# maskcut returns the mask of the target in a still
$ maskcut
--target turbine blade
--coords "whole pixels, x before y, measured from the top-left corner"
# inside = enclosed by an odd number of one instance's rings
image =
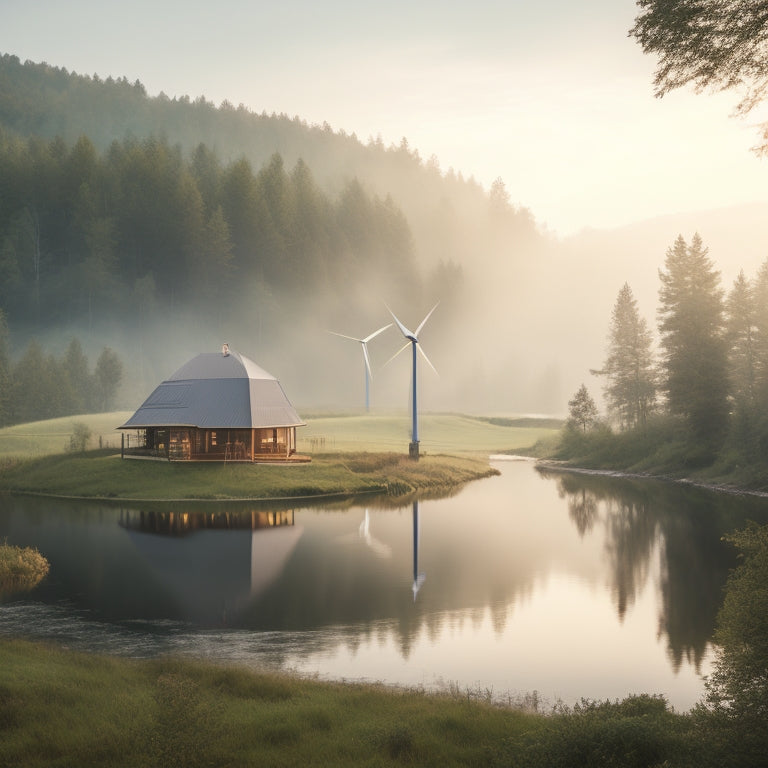
[[[361,347],[362,345],[363,354],[368,375],[371,380],[373,378],[371,368],[370,361],[367,349],[367,346],[365,342],[362,342]]]
[[[337,336],[348,339],[353,340],[358,342],[362,342],[364,340],[354,337],[353,337],[343,334],[331,331],[327,331],[330,333]]]
[[[393,325],[390,323],[379,329],[365,338],[361,340],[364,344],[368,342],[381,333]]]
[[[385,304],[386,307],[392,316],[401,332],[405,337],[410,339],[414,336],[409,329],[404,326],[394,314],[390,308]]]
[[[387,365],[393,360],[401,353],[411,345],[414,342],[408,341],[405,345],[398,350],[385,364],[386,365]]]
[[[430,311],[426,316],[416,330],[414,335],[417,337],[423,328],[429,318],[438,306],[439,301]]]
[[[418,345],[418,349],[421,354],[424,358],[425,360],[428,364],[438,376],[440,376],[439,375],[436,369],[429,359],[421,346],[422,345]]]

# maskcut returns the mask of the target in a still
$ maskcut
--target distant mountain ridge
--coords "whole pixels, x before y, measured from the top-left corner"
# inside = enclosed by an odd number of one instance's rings
[[[184,152],[191,152],[201,143],[216,152],[222,163],[246,157],[257,171],[277,152],[290,170],[301,158],[308,166],[317,182],[331,193],[340,191],[351,178],[357,178],[369,191],[383,198],[391,197],[406,214],[422,258],[428,263],[461,259],[471,247],[473,237],[463,237],[463,232],[483,225],[488,216],[489,194],[473,178],[464,179],[460,171],[441,171],[437,157],[422,159],[404,137],[399,145],[386,147],[380,138],[369,138],[366,145],[356,135],[333,131],[328,124],[310,125],[300,118],[279,114],[256,113],[243,106],[224,102],[218,107],[203,97],[171,99],[162,93],[151,98],[141,82],[76,74],[44,63],[22,62],[15,55],[0,55],[0,126],[20,136],[36,135],[49,140],[58,137],[71,144],[85,134],[101,152],[124,138],[164,137],[170,144],[178,144]],[[529,211],[511,211],[521,237],[536,237],[536,225]],[[430,237],[436,221],[452,231],[442,238]],[[457,215],[461,219],[462,227],[455,226]]]

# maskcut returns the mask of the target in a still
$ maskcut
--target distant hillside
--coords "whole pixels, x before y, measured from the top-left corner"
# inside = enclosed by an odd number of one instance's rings
[[[12,322],[15,356],[31,334],[64,348],[74,330],[89,350],[108,343],[139,362],[137,390],[148,386],[201,348],[218,348],[224,337],[281,376],[302,403],[344,405],[359,391],[358,361],[324,329],[357,335],[377,327],[387,320],[387,301],[414,327],[437,299],[441,306],[426,330],[441,373],[432,399],[436,407],[459,401],[463,408],[487,409],[493,400],[513,401],[520,390],[540,391],[538,384],[500,381],[497,355],[476,341],[492,306],[515,307],[526,290],[526,276],[549,246],[528,210],[514,208],[502,181],[489,191],[451,171],[442,173],[435,158],[425,161],[406,144],[389,147],[281,115],[255,114],[245,108],[185,98],[149,97],[140,83],[86,76],[4,55],[0,57],[0,145],[5,138],[7,179],[14,181],[0,201],[0,236],[8,245],[0,267],[9,277],[4,289],[17,314],[41,319],[22,328]],[[377,382],[374,402],[402,403],[407,396],[394,363]],[[398,348],[394,334],[371,351],[376,364]],[[204,259],[214,241],[223,271]],[[455,351],[471,346],[472,364]]]
[[[309,125],[299,117],[255,112],[225,102],[217,107],[202,96],[170,99],[162,93],[150,98],[141,82],[81,75],[43,63],[21,62],[17,57],[7,54],[0,56],[0,125],[20,136],[59,137],[71,145],[83,134],[101,151],[126,138],[162,137],[189,153],[202,142],[225,163],[245,156],[257,171],[277,152],[289,170],[301,159],[307,164],[318,183],[330,193],[339,193],[350,180],[356,177],[368,191],[385,199],[389,195],[406,214],[422,261],[431,265],[440,261],[459,261],[476,252],[479,231],[487,225],[490,194],[472,179],[464,179],[459,169],[440,170],[438,158],[422,158],[403,141],[397,146],[385,147],[379,138],[364,138],[333,131],[328,125]],[[536,238],[535,222],[527,210],[510,210],[514,238]]]
[[[48,325],[11,326],[15,357],[33,334],[60,354],[75,332],[92,355],[106,343],[134,362],[128,409],[159,380],[199,351],[217,349],[226,340],[278,376],[296,403],[313,407],[359,406],[363,383],[359,348],[327,333],[328,329],[359,337],[389,322],[385,301],[414,328],[437,300],[441,303],[423,331],[424,347],[440,376],[427,369],[421,379],[423,407],[489,414],[565,413],[568,401],[583,380],[597,396],[602,383],[588,373],[602,364],[611,312],[621,286],[628,281],[650,327],[655,329],[659,269],[676,237],[700,233],[728,288],[741,267],[751,277],[768,253],[768,205],[669,216],[608,231],[587,231],[560,241],[541,231],[531,211],[509,205],[518,196],[501,181],[488,190],[410,149],[406,140],[394,147],[284,115],[258,113],[226,103],[217,106],[202,98],[149,96],[142,84],[84,75],[0,55],[0,145],[9,147],[0,206],[0,291],[18,310],[26,298],[9,281],[23,278],[47,300]],[[402,341],[392,329],[371,344],[373,406],[407,406],[406,356],[385,366]],[[8,185],[22,155],[31,161],[17,189],[27,184],[68,201],[47,206],[57,236],[15,271],[14,261],[33,240],[35,211]],[[205,258],[207,237],[220,244],[225,258],[228,232],[234,249],[227,283]],[[198,196],[203,214],[196,225],[206,238],[193,237],[180,216],[192,213]],[[48,184],[51,163],[37,163],[46,153],[60,169],[69,161],[74,173]],[[93,187],[83,189],[81,173],[95,168]],[[82,228],[82,218],[96,212],[89,228]],[[175,208],[160,195],[172,192]]]

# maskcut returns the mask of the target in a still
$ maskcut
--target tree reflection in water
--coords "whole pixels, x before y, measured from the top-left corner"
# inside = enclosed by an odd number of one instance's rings
[[[556,480],[560,496],[567,501],[569,516],[580,536],[593,533],[601,522],[610,566],[611,588],[619,618],[623,620],[628,609],[653,579],[655,561],[658,557],[657,588],[660,592],[658,626],[659,636],[666,636],[668,657],[677,671],[684,659],[699,669],[712,636],[728,572],[737,564],[733,549],[721,540],[723,533],[734,529],[755,510],[756,517],[765,517],[765,501],[714,492],[684,484],[574,472],[562,472],[540,467],[539,474]]]

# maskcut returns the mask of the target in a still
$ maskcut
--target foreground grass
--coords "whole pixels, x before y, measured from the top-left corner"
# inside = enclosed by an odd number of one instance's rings
[[[568,712],[547,716],[493,706],[467,695],[435,696],[416,690],[387,689],[382,686],[317,682],[286,675],[266,674],[178,659],[166,659],[138,662],[73,653],[54,647],[18,641],[0,641],[0,764],[22,768],[53,765],[112,766],[328,766],[608,766],[695,765],[702,746],[695,740],[691,718],[670,712],[661,698],[639,696],[615,704],[585,705]]]
[[[167,462],[121,459],[118,453],[103,450],[76,454],[58,454],[35,459],[8,461],[0,474],[0,490],[16,492],[95,498],[146,499],[266,499],[328,495],[352,495],[375,492],[400,497],[416,491],[437,492],[496,473],[485,460],[468,456],[457,457],[428,455],[415,462],[400,454],[367,453],[353,454],[325,454],[308,463],[289,466],[267,465]]]

